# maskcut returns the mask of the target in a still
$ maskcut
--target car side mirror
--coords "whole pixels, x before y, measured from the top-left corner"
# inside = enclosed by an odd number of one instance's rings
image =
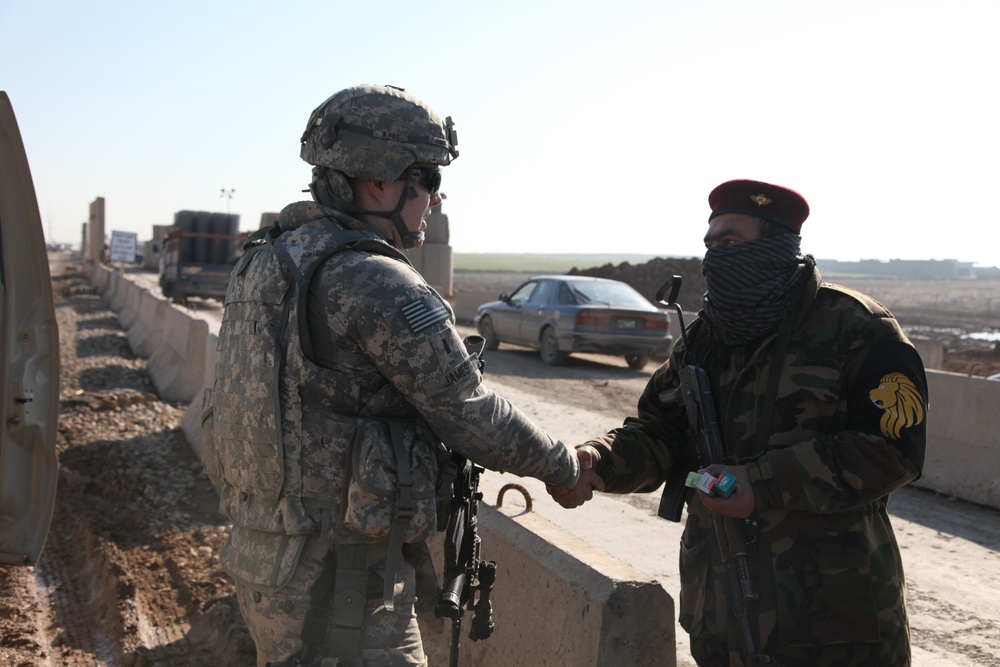
[[[510,304],[510,296],[506,293],[501,293],[498,297],[500,301]]]

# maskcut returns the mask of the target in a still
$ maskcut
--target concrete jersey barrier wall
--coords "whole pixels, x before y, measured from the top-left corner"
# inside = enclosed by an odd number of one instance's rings
[[[148,293],[135,283],[127,280],[123,282],[123,297],[120,309],[117,311],[119,315],[119,323],[126,332],[130,330],[134,325],[139,313],[139,308],[143,295]]]
[[[673,600],[658,582],[649,580],[647,575],[568,533],[534,512],[493,507],[485,502],[480,504],[479,527],[484,559],[497,561],[497,577],[492,596],[496,629],[490,639],[473,643],[467,636],[474,616],[468,610],[462,618],[460,664],[485,667],[495,665],[585,665],[599,667],[674,667],[676,663],[676,644]],[[451,640],[451,621],[421,618],[421,629],[430,665],[447,665]],[[430,541],[436,572],[443,569],[443,540],[439,537]],[[482,483],[480,488],[486,498],[495,499],[499,490]]]
[[[1000,509],[1000,397],[1000,381],[994,381],[941,371],[928,371],[929,397],[927,448],[922,477],[914,485],[985,506]]]
[[[152,352],[147,362],[147,370],[161,398],[168,401],[191,401],[203,391],[206,368],[206,343],[208,336],[208,325],[204,320],[198,319],[174,308],[165,308],[164,313],[163,336],[160,346]]]
[[[163,324],[165,317],[164,310],[169,307],[167,302],[151,293],[143,291],[141,295],[137,319],[127,331],[129,345],[135,354],[142,358],[147,358],[162,344]]]

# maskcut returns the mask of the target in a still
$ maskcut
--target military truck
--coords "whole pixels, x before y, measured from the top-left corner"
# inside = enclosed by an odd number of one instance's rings
[[[242,247],[247,235],[238,231],[239,216],[235,214],[194,211],[181,211],[175,214],[174,222],[163,239],[160,251],[159,284],[164,297],[176,303],[186,304],[189,297],[212,298],[220,300],[224,298],[232,269],[242,253]]]

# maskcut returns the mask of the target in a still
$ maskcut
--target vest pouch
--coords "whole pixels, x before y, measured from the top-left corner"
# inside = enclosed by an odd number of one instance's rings
[[[357,422],[357,429],[352,448],[352,470],[348,485],[343,522],[347,528],[363,536],[377,540],[388,540],[393,524],[406,519],[403,541],[409,543],[421,541],[437,533],[437,517],[435,492],[438,463],[435,448],[413,421],[360,418]]]
[[[221,565],[237,584],[262,593],[273,593],[284,587],[290,579],[301,556],[308,535],[293,535],[257,530],[234,524],[231,532],[219,555]]]

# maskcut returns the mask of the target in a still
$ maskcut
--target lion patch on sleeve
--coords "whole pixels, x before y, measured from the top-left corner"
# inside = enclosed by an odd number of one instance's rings
[[[870,398],[875,406],[884,412],[880,421],[881,432],[885,438],[899,439],[903,428],[915,426],[924,420],[924,402],[914,383],[902,373],[894,372],[882,377],[879,386],[869,392]]]

